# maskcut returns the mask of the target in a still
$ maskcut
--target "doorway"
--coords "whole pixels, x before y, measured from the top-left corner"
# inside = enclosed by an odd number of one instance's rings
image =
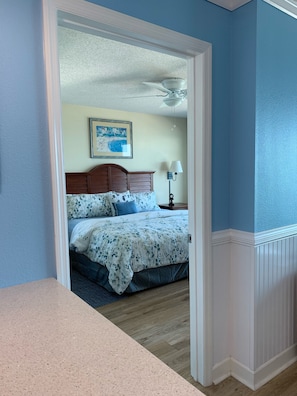
[[[208,43],[126,16],[87,2],[78,0],[43,0],[44,44],[48,105],[48,116],[52,179],[57,277],[59,282],[70,288],[66,207],[61,120],[61,111],[57,39],[57,27],[59,18],[65,18],[77,26],[86,27],[95,31],[105,37],[117,39],[127,43],[165,52],[169,54],[183,56],[188,59],[188,185],[190,248],[190,303],[191,373],[194,379],[206,387],[212,383],[212,344],[211,297],[212,293],[211,276],[211,47]]]

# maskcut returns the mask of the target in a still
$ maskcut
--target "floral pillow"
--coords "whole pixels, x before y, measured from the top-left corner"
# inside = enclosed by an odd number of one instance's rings
[[[138,193],[131,193],[131,196],[134,201],[135,199],[135,202],[140,212],[160,210],[160,207],[157,205],[155,192],[140,192]]]
[[[112,215],[110,202],[108,198],[108,193],[102,193],[98,194],[66,194],[67,211],[68,219],[84,218],[99,217],[104,217]]]
[[[113,191],[108,193],[108,197],[110,204],[112,216],[116,216],[116,213],[115,208],[113,204],[118,203],[130,202],[134,200],[130,193],[130,191],[128,191],[121,193],[115,192]]]

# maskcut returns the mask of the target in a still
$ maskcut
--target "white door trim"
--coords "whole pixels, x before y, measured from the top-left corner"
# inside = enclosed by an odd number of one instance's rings
[[[191,372],[195,380],[206,386],[212,383],[212,317],[211,298],[212,294],[211,279],[211,105],[211,45],[198,39],[175,32],[81,0],[43,0],[44,44],[44,54],[46,73],[52,182],[57,280],[70,289],[66,204],[65,195],[66,191],[63,161],[63,149],[61,119],[61,109],[57,31],[58,19],[82,30],[90,30],[95,34],[181,57],[188,59],[188,135],[189,223],[189,231],[192,236],[190,247],[190,306],[191,328]]]
[[[193,116],[188,116],[188,179],[189,229],[192,239],[190,246],[190,317],[191,361],[191,373],[194,379],[206,386],[212,384],[213,348],[212,313],[212,279],[211,216],[211,88],[211,77],[212,51],[208,49],[198,57],[197,56],[188,61],[188,76],[195,76],[193,83],[193,96],[188,97],[188,113]],[[203,356],[203,364],[201,364],[201,356]]]

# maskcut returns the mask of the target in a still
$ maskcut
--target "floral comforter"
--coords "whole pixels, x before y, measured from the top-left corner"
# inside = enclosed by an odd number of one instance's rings
[[[128,286],[132,279],[134,273],[145,269],[179,263],[188,262],[188,210],[159,211],[145,212],[113,217],[90,219],[84,220],[75,226],[72,232],[70,240],[70,249],[74,250],[85,255],[91,260],[107,267],[109,274],[109,283],[118,294],[122,294]]]

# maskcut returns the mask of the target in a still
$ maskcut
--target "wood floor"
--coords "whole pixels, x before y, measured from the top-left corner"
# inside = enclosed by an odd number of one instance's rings
[[[134,294],[124,299],[96,309],[170,367],[208,396],[252,396],[292,396],[297,395],[297,362],[260,389],[256,391],[251,390],[234,379],[230,377],[218,385],[205,388],[195,382],[190,375],[189,320],[189,292],[187,279],[169,285]]]

